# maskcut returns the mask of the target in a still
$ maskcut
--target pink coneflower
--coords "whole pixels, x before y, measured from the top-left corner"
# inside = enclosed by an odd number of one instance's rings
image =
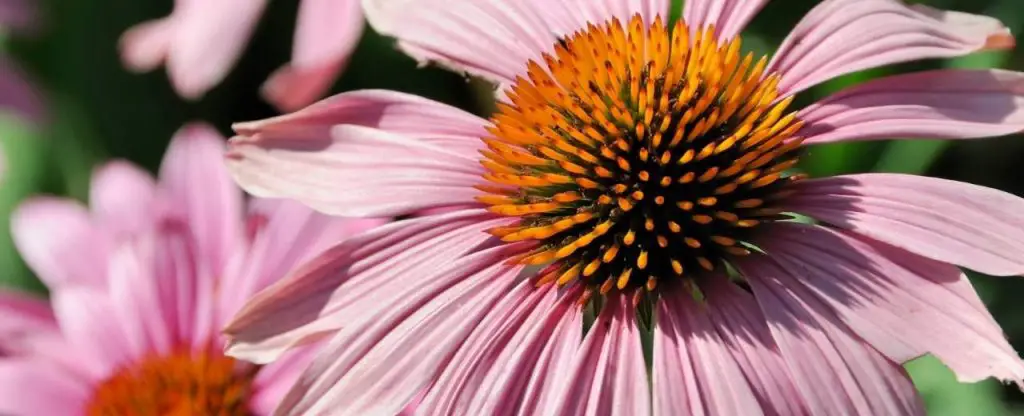
[[[854,86],[799,111],[790,110],[793,95],[824,80],[861,69],[908,60],[954,56],[1014,44],[1009,32],[995,19],[884,0],[828,0],[809,12],[771,60],[741,53],[739,32],[766,1],[687,0],[682,22],[665,24],[669,1],[549,1],[365,1],[369,22],[415,57],[488,78],[500,85],[498,109],[489,121],[423,98],[383,90],[344,93],[290,115],[238,125],[229,163],[237,181],[256,195],[294,198],[326,213],[359,216],[395,215],[443,207],[451,212],[391,224],[341,244],[256,296],[229,325],[230,354],[267,363],[289,347],[321,339],[330,340],[282,403],[279,414],[389,415],[413,402],[419,414],[671,415],[690,414],[921,414],[922,404],[900,363],[925,354],[937,355],[965,383],[991,377],[1020,383],[1024,367],[957,265],[995,275],[1024,274],[1024,200],[996,190],[939,179],[895,174],[866,174],[810,179],[791,171],[803,147],[810,144],[895,137],[973,138],[1014,133],[1024,128],[1024,74],[997,70],[935,71],[889,77]],[[818,222],[793,221],[793,212]],[[528,265],[540,268],[522,279]]]
[[[297,352],[262,368],[223,356],[224,341],[217,330],[251,295],[285,274],[290,267],[360,229],[374,224],[375,220],[334,220],[292,202],[253,200],[243,215],[244,199],[222,165],[223,139],[203,124],[185,127],[171,144],[157,184],[149,175],[124,162],[114,162],[98,170],[92,181],[89,211],[75,202],[53,198],[30,199],[13,216],[14,238],[21,253],[51,291],[50,302],[7,291],[0,293],[0,415],[268,415],[302,369],[309,353]]]
[[[150,71],[165,63],[171,82],[180,96],[190,99],[199,98],[224,78],[240,56],[266,5],[268,0],[176,0],[174,10],[168,17],[140,24],[124,34],[121,41],[122,57],[127,67],[136,71]],[[301,0],[291,62],[280,69],[265,83],[262,91],[265,98],[280,109],[290,112],[323,97],[347,63],[363,32],[363,14],[358,0]]]

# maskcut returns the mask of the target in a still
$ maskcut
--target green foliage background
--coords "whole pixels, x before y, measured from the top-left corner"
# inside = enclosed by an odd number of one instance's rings
[[[272,1],[246,53],[228,79],[199,102],[183,102],[173,93],[162,70],[140,76],[124,71],[117,56],[117,39],[130,25],[169,14],[173,0],[43,0],[44,29],[33,39],[4,39],[3,48],[26,67],[46,92],[51,108],[51,123],[35,130],[7,117],[0,117],[0,141],[8,155],[8,171],[0,188],[0,218],[5,218],[25,196],[42,193],[65,195],[84,200],[92,167],[110,158],[125,158],[154,171],[171,134],[187,120],[206,120],[228,134],[231,122],[273,116],[275,111],[261,101],[256,92],[269,73],[288,59],[297,1]],[[814,176],[869,171],[916,173],[970,182],[1024,195],[1024,177],[1020,172],[1024,141],[1019,135],[989,140],[959,142],[915,141],[841,144],[812,148],[802,167]],[[368,29],[347,71],[335,86],[335,91],[369,88],[387,88],[423,95],[485,114],[489,110],[488,86],[434,68],[423,69],[391,47],[393,43]],[[937,415],[981,415],[1024,414],[1024,394],[993,381],[969,385],[957,384],[951,373],[935,360],[925,357],[906,366],[926,398],[930,413]],[[857,73],[826,83],[799,97],[798,104],[807,103],[843,87],[888,74],[940,67],[999,67],[1024,70],[1024,52],[985,53],[954,60],[922,62]],[[1024,280],[973,275],[976,287],[1019,351],[1024,349]],[[754,22],[743,38],[749,50],[769,53],[816,0],[774,0]],[[1016,33],[1024,32],[1024,0],[928,0],[922,4],[998,17]],[[0,223],[0,283],[33,291],[44,290],[12,249],[6,220]]]

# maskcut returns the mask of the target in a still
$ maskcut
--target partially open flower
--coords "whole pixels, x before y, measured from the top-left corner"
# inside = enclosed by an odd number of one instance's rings
[[[93,177],[89,210],[72,201],[41,197],[24,203],[13,216],[13,236],[22,255],[51,291],[51,302],[8,291],[0,292],[0,413],[7,415],[269,415],[309,359],[310,350],[292,352],[280,361],[266,366],[252,365],[223,355],[224,340],[217,330],[253,294],[284,275],[292,266],[319,253],[326,247],[380,221],[335,219],[318,214],[294,202],[267,200],[244,202],[242,192],[231,182],[222,164],[223,138],[204,125],[186,126],[171,144],[157,183],[146,173],[126,163],[116,161],[99,169]]]
[[[741,53],[740,31],[766,1],[689,0],[679,22],[667,22],[667,0],[455,0],[364,1],[370,22],[415,57],[487,78],[499,84],[497,110],[488,121],[436,102],[395,92],[361,91],[341,94],[290,115],[237,125],[229,160],[237,181],[253,194],[297,199],[328,214],[380,216],[444,208],[444,213],[393,223],[338,246],[255,297],[230,324],[231,354],[268,363],[289,347],[327,338],[331,340],[283,402],[281,414],[393,414],[414,401],[422,414],[920,414],[924,409],[900,363],[930,352],[947,364],[962,381],[1024,379],[1024,367],[956,265],[999,276],[1024,274],[1024,200],[996,190],[938,179],[888,173],[809,178],[793,170],[805,146],[819,143],[901,137],[965,139],[1014,133],[1024,129],[1024,74],[997,70],[933,71],[888,77],[852,87],[803,109],[792,108],[792,95],[827,79],[861,69],[916,59],[947,57],[1014,45],[1008,31],[995,19],[884,0],[826,0],[809,13],[772,58]],[[644,359],[643,338],[652,338],[652,355]],[[517,277],[528,265],[540,268],[526,279]],[[595,311],[597,320],[585,326],[584,311]],[[794,213],[815,219],[815,224],[793,221]]]

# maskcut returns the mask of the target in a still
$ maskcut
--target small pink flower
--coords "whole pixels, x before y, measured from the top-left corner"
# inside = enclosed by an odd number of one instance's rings
[[[184,127],[171,143],[157,183],[150,175],[129,164],[115,161],[99,169],[93,177],[89,209],[73,201],[47,197],[26,201],[13,216],[13,237],[23,256],[50,290],[50,302],[6,291],[0,293],[0,413],[7,415],[144,414],[269,414],[306,364],[310,350],[298,351],[269,366],[254,366],[223,356],[224,340],[217,330],[252,295],[285,274],[294,265],[317,254],[331,244],[377,222],[373,220],[342,220],[320,215],[296,203],[258,199],[246,203],[222,164],[223,138],[205,124]]]
[[[181,96],[190,99],[198,99],[224,78],[239,58],[266,5],[267,0],[175,0],[175,10],[168,17],[140,24],[124,34],[121,40],[122,58],[128,68],[140,72],[152,70],[165,63],[173,86]],[[363,31],[363,14],[358,0],[301,0],[291,62],[278,70],[263,87],[263,96],[280,109],[288,111],[300,108],[323,96],[344,68]]]
[[[256,296],[228,326],[231,354],[269,363],[289,347],[330,339],[282,403],[279,414],[394,414],[411,402],[421,414],[669,415],[692,414],[922,414],[922,403],[900,363],[925,354],[937,355],[965,383],[990,377],[1020,383],[1024,367],[957,265],[998,276],[1024,274],[1024,200],[997,190],[939,179],[895,174],[866,174],[810,179],[791,171],[805,144],[902,137],[965,139],[1008,134],[1024,130],[1024,73],[995,70],[933,71],[894,76],[859,84],[797,111],[789,111],[793,95],[827,79],[862,69],[911,60],[950,57],[1014,45],[1009,32],[995,19],[888,0],[826,0],[804,17],[771,60],[741,53],[739,33],[766,1],[687,0],[682,23],[666,25],[669,0],[366,0],[368,21],[411,55],[497,82],[498,110],[488,121],[443,104],[396,92],[360,91],[338,95],[290,115],[237,125],[229,163],[236,180],[253,194],[297,199],[325,213],[358,216],[398,215],[442,208],[443,213],[397,222],[342,243]],[[794,222],[789,213],[805,214],[818,223]],[[651,355],[645,358],[643,340],[651,340]]]

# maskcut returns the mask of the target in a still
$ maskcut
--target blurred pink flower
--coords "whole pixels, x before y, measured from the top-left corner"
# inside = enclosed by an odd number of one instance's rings
[[[128,68],[140,72],[152,70],[165,63],[169,77],[178,94],[188,99],[197,99],[223,80],[239,58],[266,5],[267,0],[176,0],[174,10],[168,17],[140,24],[128,30],[121,39],[122,58]],[[363,14],[358,0],[301,0],[291,62],[277,71],[262,88],[264,97],[281,110],[292,111],[315,101],[326,93],[345,66],[363,31]]]
[[[51,291],[50,302],[8,291],[0,292],[0,413],[8,415],[147,414],[269,414],[305,363],[308,352],[299,351],[274,364],[262,367],[235,361],[223,355],[224,341],[218,330],[246,299],[328,245],[377,224],[376,220],[340,220],[318,214],[294,202],[259,199],[246,203],[223,166],[224,139],[206,125],[196,124],[182,128],[171,144],[157,180],[126,162],[113,162],[97,170],[92,180],[90,209],[68,200],[42,196],[25,202],[13,216],[13,237],[22,255]]]
[[[489,121],[437,102],[392,91],[359,91],[341,94],[289,115],[237,125],[228,161],[237,182],[255,195],[293,198],[328,214],[363,216],[399,215],[443,208],[443,212],[390,224],[342,243],[256,296],[228,326],[231,355],[269,363],[290,347],[330,339],[282,403],[279,414],[393,414],[413,400],[422,414],[669,415],[694,414],[923,414],[922,403],[900,363],[932,353],[966,383],[991,377],[1021,383],[1023,365],[957,265],[994,275],[1024,274],[1024,200],[993,189],[933,178],[879,173],[808,179],[791,171],[804,145],[898,137],[965,139],[1009,134],[1024,130],[1024,73],[995,70],[932,71],[887,77],[848,88],[796,112],[787,111],[793,95],[830,78],[873,67],[918,59],[950,57],[1014,45],[1008,30],[995,19],[888,0],[825,0],[804,17],[771,60],[740,54],[739,32],[767,1],[688,0],[680,24],[665,26],[670,0],[366,0],[363,7],[371,24],[414,57],[487,78],[498,84],[498,110]],[[600,310],[588,331],[580,304]],[[819,223],[794,222],[789,213],[805,214]],[[645,360],[643,337],[651,339],[652,354]],[[520,279],[527,265],[543,268]]]
[[[29,81],[25,74],[4,56],[0,56],[0,112],[10,113],[29,122],[39,122],[44,114],[43,106],[39,91]],[[30,33],[35,27],[36,21],[35,17],[36,11],[35,2],[31,0],[0,0],[0,29],[7,30],[17,33]],[[6,167],[2,146],[0,149],[0,181],[2,181]]]

